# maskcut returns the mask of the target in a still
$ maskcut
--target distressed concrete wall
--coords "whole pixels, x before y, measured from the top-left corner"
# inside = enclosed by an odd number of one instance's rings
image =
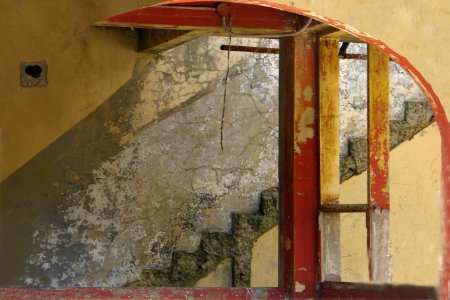
[[[440,200],[440,166],[441,154],[439,150],[440,138],[437,125],[433,124],[417,135],[411,140],[403,143],[391,152],[390,179],[391,205],[391,227],[393,282],[398,284],[405,283],[421,285],[437,285],[440,267],[441,247],[441,234],[440,221],[441,217]],[[363,214],[341,214],[341,269],[342,281],[359,282],[368,282],[368,264],[366,248],[366,237],[365,218]],[[278,257],[273,255],[277,248],[276,238],[278,234],[277,227],[262,235],[254,244],[252,266],[252,286],[259,286],[274,285],[277,281],[277,271]],[[364,203],[367,194],[366,185],[366,173],[354,177],[341,184],[341,195],[342,203]]]
[[[144,267],[160,268],[169,264],[173,248],[191,250],[198,246],[200,229],[224,231],[230,229],[230,211],[251,211],[257,209],[259,191],[276,184],[276,150],[277,132],[276,65],[265,56],[254,57],[250,60],[242,61],[243,55],[235,55],[231,62],[228,107],[236,108],[226,113],[224,132],[224,153],[219,148],[222,89],[213,90],[223,77],[226,53],[219,51],[219,44],[226,41],[216,39],[209,43],[203,39],[164,54],[145,68],[92,114],[2,183],[1,238],[9,247],[1,249],[0,260],[3,268],[11,271],[1,274],[3,284],[25,284],[34,286],[97,285],[121,285],[136,278]],[[47,173],[41,180],[35,181],[44,169]],[[141,127],[163,118],[153,126]],[[236,128],[248,128],[242,132]]]
[[[166,269],[171,265],[173,251],[196,252],[199,246],[202,232],[230,232],[232,212],[253,212],[257,210],[260,192],[277,184],[277,130],[278,57],[273,55],[232,54],[224,128],[224,152],[220,148],[220,124],[223,96],[222,81],[227,63],[226,53],[219,51],[219,45],[228,41],[220,38],[202,38],[164,53],[155,58],[98,109],[13,175],[2,183],[2,230],[0,235],[10,246],[1,250],[2,267],[11,271],[3,274],[2,283],[46,287],[56,287],[78,285],[119,286],[139,279],[143,269]],[[365,111],[363,98],[365,75],[361,62],[344,61],[341,69],[342,103],[341,108],[343,121],[353,120],[354,126],[343,127],[341,145],[344,150],[348,139],[362,133],[359,129],[364,120],[361,116]],[[405,99],[421,99],[421,94],[408,89],[412,79],[405,77],[392,88],[394,117],[402,113]],[[237,43],[277,46],[274,41],[243,40],[234,39]],[[48,170],[45,178],[36,182],[43,169]],[[22,221],[14,227],[10,226],[17,217]],[[354,47],[353,51],[361,51],[360,47]]]

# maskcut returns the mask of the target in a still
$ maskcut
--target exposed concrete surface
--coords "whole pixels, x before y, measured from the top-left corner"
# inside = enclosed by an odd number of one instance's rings
[[[423,72],[443,101],[448,112],[450,108],[450,91],[448,87],[448,74],[447,70],[450,58],[447,54],[450,33],[442,28],[448,28],[448,13],[446,0],[439,0],[431,2],[415,3],[406,0],[392,1],[385,0],[356,2],[352,0],[338,1],[318,0],[299,2],[295,4],[338,20],[348,23],[381,39],[405,56]],[[24,118],[18,118],[17,110],[9,117],[8,124],[17,118],[18,123],[23,122],[22,128],[29,127],[33,129],[31,134],[20,134],[20,139],[23,143],[15,147],[11,147],[6,156],[15,164],[17,160],[13,157],[21,156],[25,145],[30,148],[30,152],[36,153],[36,146],[32,145],[29,141],[48,135],[48,130],[38,130],[47,127],[51,130],[55,128],[62,129],[53,123],[47,126],[48,120],[53,120],[52,116],[61,122],[65,119],[75,120],[60,113],[66,109],[57,111],[35,122],[43,114],[39,107],[45,107],[41,101],[28,106],[29,113],[24,113]],[[27,218],[31,219],[37,212],[30,209],[30,213],[20,216],[11,216],[6,220],[21,222],[29,225]],[[51,202],[52,194],[37,189],[36,193],[42,193],[44,198],[51,203],[46,207],[41,203],[43,211],[48,208],[48,216],[54,216],[51,206],[56,202]],[[61,94],[56,92],[54,100],[67,99]],[[18,204],[23,206],[33,204],[20,199]],[[5,71],[6,79],[14,77],[10,71]],[[11,206],[2,206],[2,211],[5,207],[9,211],[18,202],[14,202]],[[289,1],[280,0],[276,2],[293,4]],[[4,134],[2,138],[2,144],[7,142]],[[46,164],[41,164],[40,169],[45,170]],[[14,23],[6,18],[1,18],[8,23]],[[38,3],[46,9],[51,6]],[[28,40],[33,46],[37,43],[33,40]],[[21,46],[17,48],[29,49],[35,48]],[[37,99],[36,95],[32,95],[29,99]],[[99,97],[98,101],[102,101],[107,97]],[[15,1],[9,1],[20,8]],[[73,10],[67,10],[68,13],[73,14]],[[69,126],[58,132],[64,132]],[[35,175],[34,179],[43,179]],[[10,225],[15,222],[2,223]],[[47,43],[53,48],[53,43]],[[41,144],[45,147],[48,142]],[[29,21],[35,23],[34,18]],[[13,33],[13,37],[20,36]],[[119,7],[114,4],[110,7]],[[428,153],[428,148],[423,150]],[[20,13],[16,17],[21,18]],[[18,104],[14,107],[22,107]],[[39,123],[42,126],[34,126]],[[16,231],[20,237],[20,231]],[[75,89],[81,87],[76,85]],[[23,171],[22,175],[28,173]],[[58,72],[59,75],[65,72]],[[73,100],[77,102],[79,98]],[[77,112],[76,108],[72,112]],[[19,165],[24,161],[19,161]],[[10,99],[14,98],[4,97]]]
[[[441,212],[440,199],[440,165],[441,155],[439,146],[440,142],[439,132],[436,124],[432,124],[409,141],[403,143],[391,152],[390,165],[391,226],[392,260],[393,283],[408,283],[420,285],[437,285],[441,253],[441,237],[440,216]],[[343,250],[341,255],[342,263],[346,271],[342,280],[351,281],[368,281],[366,245],[365,240],[365,218],[342,214],[343,227],[341,231],[341,235]],[[367,194],[366,185],[366,172],[343,183],[341,187],[342,201],[346,203],[363,203]],[[351,243],[355,240],[360,242]]]
[[[140,81],[146,80],[147,84],[159,84],[148,78],[145,67],[140,66],[142,76],[137,75],[129,81],[94,112],[70,130],[2,183],[0,187],[1,197],[0,241],[1,245],[0,265],[4,271],[0,275],[0,281],[4,284],[14,284],[24,272],[24,258],[31,254],[33,247],[33,235],[37,227],[48,228],[52,226],[62,227],[65,223],[64,216],[56,212],[67,208],[70,202],[76,200],[76,196],[68,197],[87,189],[89,184],[93,183],[95,175],[92,171],[100,168],[101,164],[118,153],[125,143],[139,131],[136,120],[141,124],[143,119],[140,114],[136,114],[135,106],[143,104],[145,99],[158,100],[151,94],[142,99],[140,93],[145,86],[141,87]],[[167,53],[160,59],[151,61],[147,68],[157,68],[164,66],[173,70],[179,65],[185,66],[183,57],[173,51]],[[152,116],[144,109],[148,122],[166,116],[167,110],[156,111]],[[183,92],[185,101],[195,101],[201,93],[193,91]],[[196,49],[212,49],[213,46],[199,40],[190,45]],[[223,75],[218,78],[210,78],[211,82],[202,87],[204,91],[211,91]],[[193,73],[199,73],[201,66],[196,65],[183,71],[188,78]],[[177,84],[171,76],[165,80],[167,84],[164,91],[176,88]],[[209,55],[219,56],[225,56],[215,43],[215,51]],[[203,55],[204,61],[209,63],[208,56]],[[219,65],[216,71],[221,70],[226,67]],[[177,61],[174,57],[182,59]],[[50,285],[49,281],[44,285]]]
[[[217,239],[210,237],[211,243],[204,244],[206,232],[231,232],[231,213],[254,212],[258,209],[260,191],[277,185],[278,81],[277,55],[232,54],[224,133],[224,153],[220,149],[220,121],[223,90],[221,84],[226,64],[226,54],[217,49],[227,39],[200,39],[158,56],[146,66],[140,66],[139,71],[128,83],[92,114],[2,184],[2,230],[0,235],[10,247],[1,250],[0,263],[11,271],[2,275],[1,282],[39,287],[88,286],[119,286],[140,279],[147,285],[191,285],[224,258],[233,255],[233,285],[250,285],[250,251],[252,240],[272,226],[261,225],[259,216],[235,214],[236,237],[230,238],[233,249],[220,255],[206,255],[208,246]],[[348,138],[359,133],[365,103],[354,106],[348,103],[360,101],[361,91],[349,92],[354,83],[361,80],[361,70],[344,70],[342,112],[344,120],[354,118],[355,127],[347,127],[342,132],[342,147]],[[403,108],[402,96],[409,92],[404,89],[394,90],[397,97],[392,106],[401,112]],[[21,221],[17,229],[6,231],[6,224],[11,224],[18,216]],[[49,173],[39,181],[33,180],[45,169]],[[244,42],[256,44],[255,40]]]
[[[228,268],[224,268],[223,264],[231,258],[230,265],[229,286],[238,287],[247,287],[251,285],[250,280],[252,249],[253,241],[271,228],[277,224],[278,214],[278,190],[274,188],[265,191],[261,194],[260,209],[254,213],[234,213],[231,232],[202,233],[201,238],[200,246],[195,252],[191,253],[184,251],[173,251],[171,265],[158,269],[153,268],[145,269],[141,274],[140,279],[126,285],[128,286],[191,286],[201,278],[211,272],[218,275],[228,271]],[[223,276],[217,276],[217,278],[222,278]]]
[[[278,203],[279,199],[278,194],[278,189],[273,188],[268,190],[267,190],[262,194],[261,211],[261,215],[253,214],[235,214],[233,220],[233,240],[235,246],[233,250],[233,286],[240,287],[251,286],[251,263],[253,242],[264,233],[275,226],[278,222]]]
[[[255,56],[246,62],[236,59],[239,64],[231,73],[233,79],[229,82],[228,107],[236,108],[227,113],[225,120],[225,151],[221,153],[219,143],[222,88],[204,97],[196,90],[183,91],[187,82],[203,76],[218,63],[215,73],[221,77],[207,76],[200,86],[205,91],[223,78],[223,62],[218,57],[227,55],[217,48],[222,39],[211,43],[195,41],[186,55],[169,53],[151,64],[147,70],[167,67],[168,78],[153,78],[154,72],[144,71],[141,78],[134,78],[98,110],[2,184],[2,229],[0,237],[10,246],[1,250],[1,265],[12,271],[2,275],[3,284],[26,284],[30,286],[53,287],[76,285],[95,285],[118,286],[137,278],[144,267],[162,268],[170,264],[173,249],[194,251],[198,248],[200,231],[205,228],[210,231],[230,231],[230,212],[235,211],[256,211],[259,191],[276,184],[277,102],[276,65],[264,55]],[[177,110],[162,109],[151,115],[135,119],[137,103],[146,114],[146,98],[152,105],[162,94],[147,91],[142,98],[140,92],[161,82],[166,83],[162,91],[173,93],[179,85],[184,100],[193,104]],[[185,56],[191,56],[193,61],[203,57],[204,65],[193,64],[194,69],[183,69]],[[139,130],[144,118],[149,123],[162,116],[167,118],[149,127]],[[49,172],[41,181],[34,181],[44,169]],[[177,71],[185,76],[178,86],[175,78]],[[14,218],[21,218],[21,223],[9,230]],[[212,51],[216,58],[208,60],[207,51]],[[26,268],[20,267],[25,258]],[[172,94],[179,101],[180,94]],[[172,61],[170,55],[180,59]],[[164,115],[169,110],[172,116]]]

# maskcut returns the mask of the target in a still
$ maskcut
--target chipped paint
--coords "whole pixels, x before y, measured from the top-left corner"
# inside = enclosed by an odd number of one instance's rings
[[[314,124],[315,110],[311,107],[307,107],[301,116],[297,124],[297,133],[295,137],[297,143],[304,143],[309,139],[313,138],[314,136],[314,129],[310,126]],[[296,153],[299,154],[300,150],[296,149]]]
[[[313,92],[312,88],[309,84],[308,86],[306,86],[302,93],[303,93],[303,96],[306,101],[310,102],[312,100]]]
[[[433,112],[441,131],[443,140],[447,141],[449,136],[448,121],[444,108],[433,88],[418,69],[416,69],[408,59],[392,49],[385,43],[378,39],[351,26],[337,20],[315,13],[310,10],[298,7],[291,6],[292,4],[301,6],[303,4],[295,2],[277,1],[275,3],[266,1],[244,0],[240,0],[239,2],[275,8],[283,11],[287,11],[304,15],[346,31],[353,34],[369,43],[382,47],[386,53],[390,55],[395,60],[405,67],[412,77],[416,79],[427,98],[433,110]],[[443,279],[440,288],[440,294],[441,298],[448,298],[449,292],[449,278],[447,270],[450,269],[450,265],[445,261],[443,266],[444,272]],[[444,217],[447,215],[450,209],[446,201],[446,197],[450,192],[450,186],[446,183],[444,178],[444,193],[445,212]],[[450,227],[447,226],[445,231],[446,243],[450,240]],[[181,3],[192,2],[192,0],[175,0],[164,3]],[[444,257],[450,259],[450,248],[444,248],[445,253]],[[443,143],[443,151],[446,152],[450,146],[448,143]],[[443,168],[450,163],[445,158],[442,163]],[[359,24],[364,27],[364,21]],[[446,219],[444,218],[442,222],[446,223]],[[409,54],[414,55],[414,50]],[[238,2],[236,0],[228,2]]]
[[[280,165],[280,186],[282,201],[280,201],[283,226],[280,230],[284,245],[288,240],[293,241],[289,251],[283,248],[281,256],[283,260],[280,263],[280,281],[286,289],[286,298],[295,298],[296,282],[301,282],[304,286],[303,297],[317,297],[316,283],[317,277],[317,267],[316,263],[317,251],[317,212],[319,200],[318,181],[318,136],[314,132],[317,128],[316,109],[318,105],[317,100],[316,67],[317,40],[315,34],[305,34],[294,37],[283,39],[280,49],[280,97],[284,102],[280,112],[283,122],[280,123],[280,130],[284,130],[284,138],[280,142],[280,156],[284,163]],[[310,86],[313,90],[311,101],[307,101],[303,99],[302,87]],[[309,268],[310,272],[300,272],[296,269],[301,266]],[[311,132],[305,134],[304,127]],[[299,140],[300,135],[304,136]]]
[[[298,293],[302,293],[306,288],[306,286],[305,285],[300,283],[301,282],[296,282],[295,285],[295,292]]]

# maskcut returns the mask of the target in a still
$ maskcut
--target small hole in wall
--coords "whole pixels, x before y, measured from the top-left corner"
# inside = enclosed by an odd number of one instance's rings
[[[41,66],[37,65],[30,65],[25,68],[25,73],[30,76],[36,79],[40,77],[42,73],[42,69]]]
[[[46,64],[44,60],[40,61],[35,61],[21,62],[20,67],[20,83],[22,87],[43,87],[47,86],[47,73],[48,69]]]

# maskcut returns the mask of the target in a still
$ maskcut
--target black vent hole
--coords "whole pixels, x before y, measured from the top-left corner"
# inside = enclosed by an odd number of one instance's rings
[[[28,65],[25,69],[25,73],[30,76],[36,79],[40,77],[42,73],[42,69],[41,66],[37,65]]]

